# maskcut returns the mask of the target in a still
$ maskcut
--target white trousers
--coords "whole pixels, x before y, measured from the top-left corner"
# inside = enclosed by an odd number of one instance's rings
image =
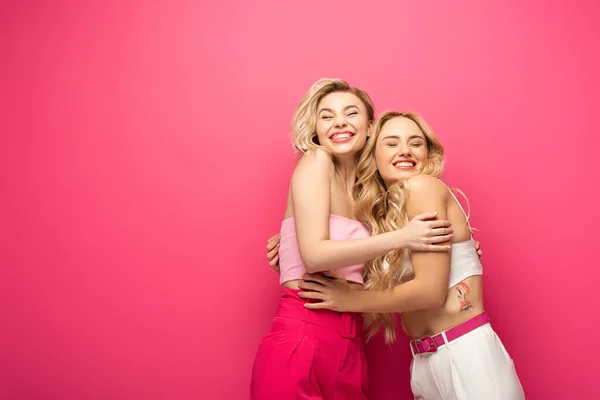
[[[411,367],[411,387],[416,400],[521,400],[525,398],[514,364],[502,343],[488,322],[487,323],[441,347],[434,353],[417,354],[413,359]]]

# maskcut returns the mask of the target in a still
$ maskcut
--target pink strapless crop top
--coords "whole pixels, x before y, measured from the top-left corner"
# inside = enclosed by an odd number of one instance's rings
[[[280,258],[279,262],[280,266],[280,283],[284,283],[291,280],[301,279],[307,273],[300,255],[295,228],[295,218],[287,218],[282,221],[281,233],[279,254]],[[330,215],[329,222],[329,235],[331,240],[350,240],[366,238],[371,235],[364,225],[357,221],[335,215]],[[337,271],[344,275],[348,281],[364,284],[363,278],[364,264],[360,264],[338,269]]]

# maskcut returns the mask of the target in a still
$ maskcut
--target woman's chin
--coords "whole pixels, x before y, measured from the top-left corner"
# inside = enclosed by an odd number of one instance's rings
[[[392,172],[385,177],[384,176],[384,180],[387,184],[387,186],[390,186],[402,180],[405,180],[410,178],[416,175],[418,173],[413,169],[409,170],[399,170],[401,171],[396,170]]]

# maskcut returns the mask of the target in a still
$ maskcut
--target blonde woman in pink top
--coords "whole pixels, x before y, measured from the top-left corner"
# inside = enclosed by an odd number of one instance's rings
[[[298,296],[299,285],[304,274],[336,270],[355,288],[362,288],[365,261],[382,256],[393,250],[401,248],[442,252],[449,251],[449,246],[435,244],[451,240],[452,229],[447,221],[435,220],[436,213],[420,214],[402,229],[371,236],[369,231],[355,219],[352,188],[356,181],[356,163],[371,133],[374,111],[372,101],[366,93],[338,79],[323,79],[314,84],[298,105],[292,123],[292,141],[295,148],[302,156],[292,176],[287,205],[281,229],[279,265],[284,292],[270,330],[261,342],[254,362],[251,385],[252,400],[321,399],[366,399],[365,392],[367,379],[363,349],[361,315],[354,313],[343,313],[327,310],[310,310],[304,307],[305,301]]]

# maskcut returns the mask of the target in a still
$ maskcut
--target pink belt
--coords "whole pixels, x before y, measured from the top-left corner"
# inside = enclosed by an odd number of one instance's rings
[[[480,314],[457,326],[434,336],[426,336],[416,340],[413,340],[409,343],[414,357],[416,354],[431,353],[436,352],[438,348],[452,341],[459,337],[464,335],[489,322],[489,318],[487,312],[484,311]]]

